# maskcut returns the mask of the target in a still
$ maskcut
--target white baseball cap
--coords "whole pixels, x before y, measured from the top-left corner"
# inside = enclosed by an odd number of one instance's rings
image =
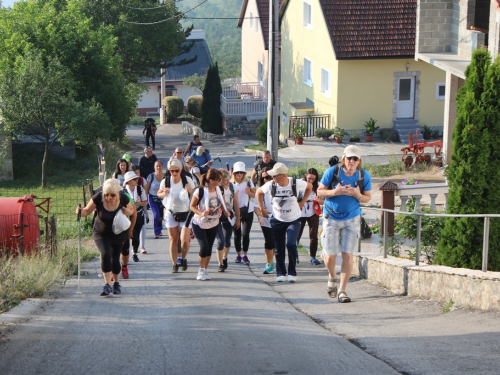
[[[287,174],[288,170],[288,169],[285,164],[279,162],[277,163],[276,163],[272,169],[267,171],[268,175],[273,176],[275,176],[281,174]]]

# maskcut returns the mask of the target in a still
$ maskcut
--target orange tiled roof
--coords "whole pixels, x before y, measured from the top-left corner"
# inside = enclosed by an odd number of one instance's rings
[[[337,59],[388,58],[407,57],[414,56],[415,50],[416,16],[416,10],[417,0],[320,0],[320,2],[329,31]],[[317,16],[313,21],[318,20]]]

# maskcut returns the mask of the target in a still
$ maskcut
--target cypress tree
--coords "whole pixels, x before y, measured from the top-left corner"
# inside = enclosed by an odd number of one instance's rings
[[[446,170],[449,188],[449,193],[447,203],[447,212],[453,214],[473,214],[488,213],[487,209],[494,210],[500,206],[498,203],[493,204],[490,192],[492,188],[496,189],[496,185],[491,184],[491,177],[498,174],[498,163],[490,163],[492,148],[492,143],[490,139],[490,109],[485,106],[485,87],[485,77],[492,74],[490,68],[491,60],[487,50],[476,50],[473,55],[472,60],[466,71],[466,82],[457,95],[457,118],[452,137],[453,144],[452,163]],[[480,269],[482,264],[482,247],[484,220],[477,218],[447,218],[441,239],[438,244],[435,259],[436,263],[454,267]],[[498,258],[491,245],[489,269],[500,269],[500,263],[493,260]],[[500,199],[495,197],[495,203]]]
[[[222,87],[221,85],[217,62],[208,68],[205,85],[203,92],[202,113],[201,127],[203,131],[218,134],[222,134],[222,117],[220,111],[221,101],[220,96],[222,92]]]

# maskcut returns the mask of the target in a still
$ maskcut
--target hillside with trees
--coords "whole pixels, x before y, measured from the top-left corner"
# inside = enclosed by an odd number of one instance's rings
[[[237,28],[238,18],[241,10],[242,0],[232,0],[228,1],[220,0],[210,0],[205,2],[195,9],[186,13],[185,18],[182,22],[184,27],[193,24],[195,29],[203,29],[206,34],[207,43],[209,47],[213,60],[218,62],[221,79],[233,77],[241,77],[241,30]],[[184,12],[200,4],[204,0],[186,0],[177,3],[178,9]]]

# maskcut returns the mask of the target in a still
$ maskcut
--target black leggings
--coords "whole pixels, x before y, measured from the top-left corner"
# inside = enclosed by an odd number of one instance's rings
[[[271,250],[275,248],[275,244],[274,235],[272,229],[272,228],[261,226],[261,229],[263,233],[265,241],[264,248],[265,246],[265,250]]]
[[[218,244],[217,246],[217,250],[221,250],[225,247],[229,248],[231,245],[231,237],[233,232],[233,228],[230,222],[221,220],[219,227],[219,229],[217,235]]]
[[[243,245],[243,249],[244,253],[248,252],[250,241],[250,233],[253,221],[254,216],[254,212],[249,212],[247,220],[241,221],[241,228],[235,229],[234,234],[234,243],[236,251],[239,252],[242,250],[242,243]]]
[[[192,225],[192,229],[196,238],[198,241],[200,247],[199,256],[202,258],[204,258],[212,255],[212,248],[219,228],[219,224],[213,227],[208,229],[204,229],[200,228],[201,227],[194,223]]]
[[[306,221],[309,227],[309,232],[310,244],[309,255],[315,258],[317,253],[318,245],[318,236],[319,216],[315,214],[309,217],[301,217],[301,226],[298,237],[297,242],[299,242],[305,226]]]
[[[101,269],[102,273],[111,272],[114,274],[119,274],[121,270],[120,259],[120,255],[123,244],[119,244],[113,243],[108,239],[96,239],[95,243],[98,248],[101,255]]]
[[[144,224],[144,216],[142,211],[138,213],[137,218],[133,231],[132,245],[133,249],[133,253],[137,253],[140,245],[140,233]],[[121,251],[122,255],[126,256],[130,254],[130,240],[126,240],[123,246],[122,253]]]

